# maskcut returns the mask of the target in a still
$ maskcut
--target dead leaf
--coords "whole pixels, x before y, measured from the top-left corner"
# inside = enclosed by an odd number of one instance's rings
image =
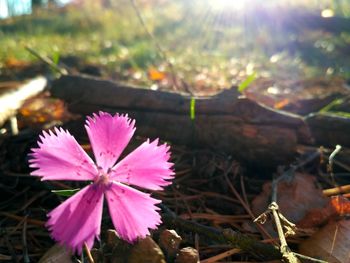
[[[350,201],[346,197],[340,196],[334,196],[329,199],[328,204],[322,208],[317,208],[309,211],[306,215],[298,224],[298,228],[313,228],[322,225],[326,224],[328,221],[337,217],[346,215],[350,214]]]
[[[279,101],[274,104],[274,108],[277,109],[281,109],[283,108],[290,103],[290,100],[288,99],[284,99],[280,101]]]
[[[316,178],[312,175],[301,173],[296,173],[291,182],[283,181],[278,184],[278,197],[277,201],[281,213],[290,221],[294,223],[297,223],[302,220],[309,211],[316,208],[322,208],[326,206],[327,202],[327,198],[324,197],[320,188],[316,187]],[[260,215],[266,210],[270,202],[271,190],[271,182],[264,184],[262,193],[255,198],[252,202],[252,210],[255,215]],[[270,232],[274,232],[271,226],[268,227]]]
[[[350,213],[350,201],[346,198],[342,196],[335,196],[331,198],[331,202],[330,202],[332,206],[335,210],[339,216],[349,215]]]
[[[156,81],[160,81],[166,78],[166,74],[165,73],[154,68],[150,68],[148,71],[148,76],[150,80]]]
[[[321,225],[323,225],[328,221],[335,216],[336,212],[333,207],[330,204],[323,208],[321,208],[313,209],[308,212],[303,219],[298,222],[297,227],[303,229],[313,228],[318,227]]]
[[[312,257],[325,260],[325,261],[335,263],[339,263],[350,262],[350,255],[349,251],[350,243],[350,220],[344,220],[337,221],[331,221],[325,226],[317,232],[310,238],[300,244],[299,249],[299,253]]]
[[[50,248],[41,258],[39,261],[39,263],[58,263],[56,262],[65,263],[73,263],[72,258],[71,260],[72,254],[73,253],[64,247],[58,244],[56,244]]]
[[[18,58],[12,57],[10,57],[6,59],[4,64],[6,68],[20,68],[28,66],[30,64],[26,61],[16,59]]]
[[[19,110],[20,116],[19,121],[21,126],[28,126],[33,127],[40,126],[44,123],[48,123],[56,121],[62,122],[66,121],[72,117],[69,113],[64,104],[64,102],[58,99],[55,99],[44,96],[37,96],[37,97],[27,100],[24,104]]]

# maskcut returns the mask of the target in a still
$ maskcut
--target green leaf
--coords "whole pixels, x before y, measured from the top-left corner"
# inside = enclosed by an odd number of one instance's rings
[[[335,116],[346,118],[350,118],[350,114],[349,112],[335,111],[331,111],[329,112],[322,112],[322,114],[326,114],[330,115]]]
[[[52,56],[52,60],[55,65],[58,65],[60,58],[60,52],[59,51],[55,51]]]
[[[195,103],[196,101],[194,97],[192,97],[190,103],[190,119],[193,120],[195,119]]]
[[[247,76],[247,77],[244,81],[239,84],[238,89],[239,92],[243,92],[256,78],[256,72],[253,72],[251,75]]]
[[[50,191],[58,195],[63,196],[69,197],[73,195],[81,189],[79,188],[75,189],[63,190],[54,190]]]
[[[337,106],[342,104],[346,101],[345,100],[344,98],[340,98],[336,99],[331,102],[325,106],[321,109],[320,108],[319,112],[324,113],[324,112],[328,112],[335,106]]]

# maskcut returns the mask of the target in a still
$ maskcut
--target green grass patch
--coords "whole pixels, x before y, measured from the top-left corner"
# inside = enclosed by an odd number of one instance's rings
[[[309,76],[324,75],[328,72],[335,75],[346,75],[350,68],[350,59],[341,52],[350,44],[349,34],[345,33],[338,36],[307,31],[297,34],[282,30],[270,24],[258,24],[254,17],[245,17],[244,11],[233,11],[214,8],[212,2],[195,0],[158,1],[154,0],[144,2],[138,1],[147,29],[151,31],[173,65],[177,75],[189,85],[204,89],[227,88],[233,85],[240,85],[241,90],[247,87],[253,78],[250,72],[259,72],[259,76],[290,78],[304,78]],[[57,61],[66,56],[79,56],[89,62],[100,64],[105,67],[110,75],[125,76],[126,80],[131,80],[127,72],[142,71],[139,83],[151,85],[146,73],[150,67],[160,67],[169,72],[167,65],[160,55],[152,40],[147,35],[143,26],[138,19],[129,0],[113,0],[111,8],[107,9],[94,6],[68,7],[61,9],[48,9],[38,10],[32,15],[17,17],[0,21],[0,67],[6,65],[6,61],[13,58],[26,61],[37,60],[24,49],[27,44],[40,53]],[[343,11],[349,6],[342,6]]]

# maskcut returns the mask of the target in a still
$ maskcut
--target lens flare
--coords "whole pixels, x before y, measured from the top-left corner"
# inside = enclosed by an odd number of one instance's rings
[[[247,4],[248,0],[210,0],[211,5],[214,9],[223,10],[229,9],[230,10],[240,10],[244,9],[246,4]]]

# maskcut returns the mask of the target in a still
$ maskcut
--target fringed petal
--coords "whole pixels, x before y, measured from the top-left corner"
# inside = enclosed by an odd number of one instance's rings
[[[120,237],[125,240],[131,243],[135,241],[139,238],[145,238],[149,233],[149,229],[155,229],[161,222],[160,214],[156,211],[160,209],[156,206],[160,201],[149,196],[149,194],[143,193],[137,190],[119,183],[112,183],[106,192],[105,192],[112,221]]]
[[[33,175],[42,177],[42,180],[93,180],[97,173],[97,168],[91,159],[82,148],[75,139],[69,132],[62,129],[55,128],[55,133],[51,131],[47,132],[45,130],[41,136],[40,134],[41,143],[39,140],[38,144],[39,148],[34,148],[30,154],[30,158],[29,162],[31,168],[37,169],[30,174]]]
[[[127,115],[119,115],[117,114],[113,116],[108,113],[100,112],[98,114],[94,114],[93,117],[87,117],[87,119],[85,127],[89,136],[91,144],[94,154],[97,165],[103,169],[105,173],[113,166],[120,155],[129,142],[135,131],[134,124],[135,124],[134,120],[129,119]]]
[[[103,205],[103,187],[95,184],[91,184],[78,192],[48,214],[49,219],[46,224],[51,232],[51,236],[62,245],[65,245],[81,254],[84,243],[85,241],[90,250],[93,245],[95,237],[99,239]]]
[[[173,178],[174,173],[171,167],[174,165],[168,161],[170,157],[169,148],[166,144],[158,145],[158,140],[155,140],[151,143],[147,140],[112,168],[110,175],[111,180],[115,180],[127,184],[134,185],[153,190],[160,190],[171,183],[169,180]]]

